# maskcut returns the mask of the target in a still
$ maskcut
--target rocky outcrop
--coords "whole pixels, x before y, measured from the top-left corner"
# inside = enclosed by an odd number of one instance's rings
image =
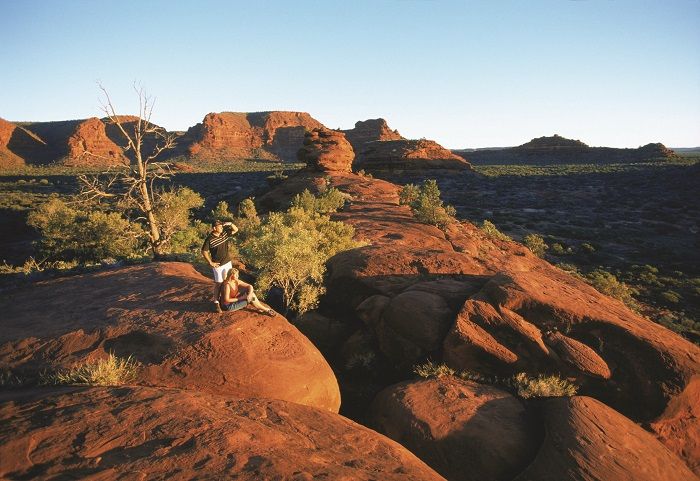
[[[197,159],[209,161],[217,160],[222,161],[228,160],[257,158],[266,159],[276,159],[295,162],[297,152],[302,146],[305,133],[316,128],[325,128],[322,124],[305,112],[286,112],[275,111],[252,113],[226,112],[207,114],[201,123],[189,129],[187,137],[189,155]]]
[[[67,166],[107,166],[116,165],[124,161],[122,150],[107,134],[106,126],[104,122],[97,118],[91,118],[79,123],[71,135],[67,138],[67,152],[66,157],[63,163]]]
[[[37,164],[45,162],[47,154],[47,148],[45,143],[33,133],[20,126],[0,118],[0,168],[11,168],[22,167],[26,165]]]
[[[626,418],[600,402],[588,397],[552,398],[542,402],[541,409],[545,427],[545,439],[534,461],[514,480],[551,481],[564,479],[592,481],[617,480],[621,481],[690,480],[699,479],[680,460],[650,434]]]
[[[326,479],[333,480],[385,480],[440,481],[441,477],[399,444],[336,414],[289,402],[260,399],[233,399],[229,397],[170,389],[137,387],[51,389],[0,393],[0,479],[231,479],[250,480],[273,479],[296,480]]]
[[[324,172],[350,172],[355,155],[352,147],[343,134],[339,132],[326,129],[316,129],[306,133],[304,140],[303,146],[298,152],[298,160],[307,164],[308,168],[315,171]]]
[[[356,160],[354,166],[356,170],[362,169],[370,172],[382,170],[400,171],[405,170],[428,170],[432,169],[469,170],[471,166],[465,159],[454,154],[433,141],[420,139],[422,140],[401,140],[377,141],[366,143],[362,149],[357,152]]]
[[[111,353],[123,358],[131,356],[143,365],[135,382],[142,385],[176,387],[239,398],[250,397],[265,397],[285,400],[337,412],[340,404],[340,395],[334,374],[317,349],[293,326],[280,316],[269,318],[248,309],[220,314],[208,312],[211,281],[198,274],[188,263],[154,263],[44,282],[0,300],[0,309],[5,320],[0,335],[0,371],[10,371],[22,377],[35,378],[44,370],[58,370],[104,357]]]
[[[382,118],[376,119],[369,119],[365,121],[358,121],[353,129],[343,130],[343,132],[355,151],[359,152],[363,151],[368,143],[376,141],[381,141],[400,140],[404,139],[397,130],[391,130],[386,121]]]
[[[399,442],[450,481],[490,480],[495,481],[509,481],[524,469],[535,457],[540,438],[537,422],[526,411],[520,401],[502,390],[449,376],[441,378],[402,383],[388,388],[379,394],[372,405],[372,424],[378,431]]]
[[[580,141],[564,138],[556,134],[552,136],[536,138],[526,143],[516,147],[499,149],[455,150],[455,153],[477,164],[584,164],[589,163],[596,164],[629,163],[651,161],[661,161],[676,158],[676,153],[659,143],[651,143],[635,149],[627,148],[591,147]]]

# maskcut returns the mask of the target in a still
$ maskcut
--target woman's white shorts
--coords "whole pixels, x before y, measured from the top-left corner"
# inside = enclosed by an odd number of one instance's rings
[[[219,267],[212,268],[215,283],[220,283],[224,281],[228,273],[232,268],[232,263],[230,261],[225,264],[220,265]]]

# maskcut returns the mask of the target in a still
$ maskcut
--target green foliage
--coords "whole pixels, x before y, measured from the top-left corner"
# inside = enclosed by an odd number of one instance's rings
[[[510,237],[500,232],[494,224],[488,220],[484,220],[482,224],[481,229],[488,237],[492,238],[506,241],[510,241],[511,239]]]
[[[532,377],[524,373],[519,373],[512,377],[508,383],[515,391],[518,396],[525,399],[541,397],[553,397],[574,396],[578,389],[575,385],[566,380],[554,375],[547,376],[543,375]]]
[[[533,254],[539,257],[543,257],[548,247],[541,235],[535,234],[529,234],[524,237],[524,243]]]
[[[608,295],[622,301],[629,307],[635,309],[637,308],[637,304],[633,297],[638,292],[633,288],[627,286],[624,282],[620,282],[615,275],[602,269],[596,269],[585,276],[586,280],[601,293]]]
[[[295,196],[292,202],[292,207],[300,208],[307,212],[325,214],[335,212],[343,207],[347,199],[346,195],[333,187],[329,187],[318,196],[314,196],[307,188],[302,193]]]
[[[85,384],[90,385],[113,386],[126,384],[135,379],[140,368],[140,364],[130,356],[126,359],[118,357],[110,353],[107,359],[102,359],[92,362],[87,362],[69,369],[49,374],[45,374],[42,380],[43,384]]]
[[[414,215],[419,222],[444,228],[452,221],[455,214],[455,209],[451,206],[444,206],[441,198],[441,194],[436,181],[432,179],[424,181],[421,187],[417,188],[415,185],[409,184],[403,187],[400,193],[400,203],[404,203],[410,205]]]
[[[143,232],[139,225],[131,223],[117,212],[104,212],[99,210],[88,212],[73,207],[61,200],[55,197],[29,214],[27,223],[41,233],[39,244],[40,251],[49,258],[62,260],[97,261],[106,258],[125,258],[134,254],[138,249],[143,247],[141,240]]]
[[[681,297],[678,293],[674,291],[668,290],[669,291],[665,291],[660,294],[661,298],[665,301],[672,304],[676,304],[680,302],[681,298]]]
[[[210,213],[207,220],[211,222],[215,220],[231,220],[234,216],[229,209],[228,203],[224,201],[220,201],[216,206]]]
[[[581,244],[581,250],[586,253],[592,253],[596,251],[596,249],[592,244],[585,242]]]
[[[566,254],[567,252],[563,245],[560,243],[553,243],[550,247],[550,252],[553,254],[558,256]]]
[[[407,184],[402,187],[399,193],[399,201],[400,205],[411,205],[417,199],[420,194],[420,188],[414,184]]]
[[[197,244],[201,244],[197,229],[190,225],[190,210],[203,206],[204,202],[200,195],[186,187],[178,187],[161,192],[155,197],[154,210],[161,234],[163,253],[179,253],[191,251]]]
[[[353,240],[354,228],[344,223],[331,221],[329,217],[315,212],[310,206],[317,206],[303,193],[285,213],[271,213],[264,222],[260,223],[241,244],[241,251],[245,260],[258,270],[257,287],[263,293],[275,285],[283,290],[283,298],[287,311],[293,310],[300,314],[316,306],[319,296],[324,292],[322,284],[326,261],[338,252],[362,245]]]

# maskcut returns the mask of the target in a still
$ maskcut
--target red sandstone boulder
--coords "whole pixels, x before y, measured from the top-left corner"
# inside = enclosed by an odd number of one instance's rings
[[[353,129],[345,130],[342,131],[345,135],[347,139],[352,145],[353,149],[357,152],[363,151],[366,146],[369,142],[379,141],[402,140],[403,138],[397,130],[391,130],[385,119],[379,118],[377,119],[369,119],[365,121],[358,121]]]
[[[384,170],[447,169],[452,170],[470,170],[472,166],[463,158],[458,156],[431,140],[407,140],[391,140],[366,143],[362,150],[358,151],[354,166],[355,170],[362,169],[369,171]]]
[[[588,481],[656,481],[660,480],[683,481],[698,479],[682,461],[647,432],[620,414],[597,400],[587,397],[555,398],[542,401],[541,408],[545,426],[545,438],[534,461],[515,480],[520,481],[558,481],[562,479]]]
[[[288,402],[259,399],[234,400],[229,397],[170,389],[137,387],[115,387],[111,388],[68,388],[0,393],[0,477],[4,479],[232,479],[250,480],[273,479],[298,480],[324,479],[341,480],[442,480],[440,476],[400,445],[339,415]]]
[[[340,394],[334,374],[317,349],[293,326],[280,316],[271,318],[247,309],[219,314],[210,311],[211,281],[198,273],[188,263],[153,263],[43,282],[0,299],[0,309],[3,313],[3,328],[0,332],[0,369],[30,376],[47,369],[67,368],[81,362],[105,357],[110,351],[122,358],[132,356],[144,365],[135,382],[144,385],[178,387],[234,397],[264,397],[287,400],[337,412],[340,404]]]
[[[298,158],[300,162],[306,163],[309,168],[315,171],[328,172],[338,171],[339,172],[350,172],[354,155],[353,149],[342,133],[326,129],[316,129],[306,134],[303,147],[298,151]]]
[[[536,424],[520,402],[508,393],[493,387],[446,376],[442,378],[402,383],[388,388],[380,393],[372,404],[372,424],[376,429],[405,446],[439,473],[452,481],[482,480],[499,481],[511,480],[530,463],[536,454],[539,435]]]
[[[63,164],[67,166],[109,166],[121,164],[125,159],[119,146],[108,137],[105,123],[100,119],[93,117],[78,124],[73,132],[67,140],[68,153]],[[121,121],[127,122],[132,119],[124,117]],[[120,143],[124,143],[123,137]]]
[[[695,375],[680,395],[671,400],[663,414],[651,424],[651,428],[658,438],[672,451],[682,458],[695,473],[700,477],[700,375]]]
[[[593,349],[582,343],[566,336],[556,331],[548,333],[545,337],[545,343],[554,350],[558,356],[581,372],[593,376],[608,379],[612,376],[608,365]]]

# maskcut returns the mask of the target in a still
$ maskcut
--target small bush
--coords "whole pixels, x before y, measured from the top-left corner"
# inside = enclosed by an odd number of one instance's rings
[[[541,235],[535,234],[529,234],[524,237],[524,243],[527,248],[535,255],[539,257],[543,257],[548,247]]]
[[[455,214],[455,209],[451,206],[444,206],[440,197],[441,193],[435,180],[431,179],[424,181],[416,195],[416,187],[411,184],[405,186],[400,193],[400,202],[409,202],[414,215],[419,222],[444,228],[452,221]]]
[[[551,253],[558,256],[563,255],[565,255],[567,252],[563,245],[560,243],[553,243],[550,247],[550,253]]]
[[[660,294],[661,298],[665,301],[672,304],[676,304],[680,302],[681,300],[681,296],[677,292],[668,290],[670,291],[665,291]]]
[[[596,249],[592,244],[585,242],[581,244],[581,250],[586,253],[592,253],[596,251]]]
[[[500,232],[493,223],[488,220],[484,220],[482,224],[481,229],[488,237],[501,240],[510,241],[511,239],[510,237]]]
[[[130,356],[126,359],[118,357],[110,353],[107,359],[102,359],[92,362],[87,362],[67,370],[59,371],[55,373],[44,375],[43,384],[85,384],[90,385],[113,386],[127,384],[135,379],[140,368],[140,364]]]
[[[456,376],[456,371],[444,364],[436,364],[431,361],[428,361],[424,364],[420,364],[413,367],[413,372],[419,376],[423,378],[439,378],[445,376]]]
[[[306,189],[300,194],[297,194],[292,201],[292,207],[300,208],[307,212],[312,213],[327,214],[335,212],[344,206],[348,196],[337,189],[329,187],[318,196],[314,196],[311,192]]]
[[[531,377],[524,373],[520,373],[510,378],[509,383],[519,397],[526,399],[540,397],[561,397],[565,396],[570,397],[576,394],[578,387],[566,380],[554,375],[549,376],[541,375],[535,377]]]
[[[623,282],[619,281],[616,276],[602,269],[596,269],[585,276],[586,280],[597,290],[602,293],[615,298],[623,302],[629,307],[636,309],[638,305],[632,296],[637,293],[637,290],[628,286]]]

